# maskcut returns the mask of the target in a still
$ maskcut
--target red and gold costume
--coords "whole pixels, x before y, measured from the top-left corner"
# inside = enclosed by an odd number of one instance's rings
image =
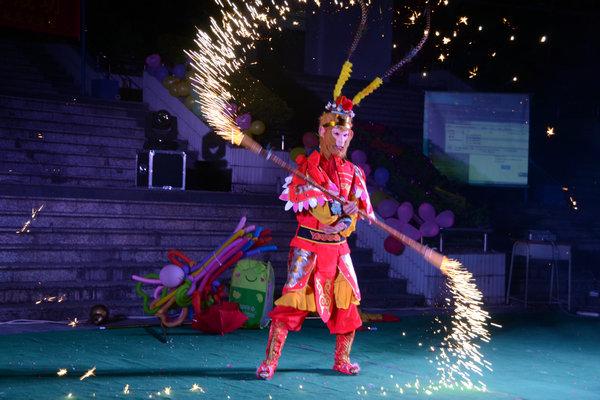
[[[319,130],[320,150],[303,159],[296,160],[299,171],[311,178],[324,189],[328,190],[345,204],[340,204],[328,195],[295,175],[287,179],[285,189],[280,198],[286,202],[286,210],[293,209],[299,224],[296,233],[290,244],[291,248],[288,263],[288,278],[281,297],[275,302],[276,306],[270,315],[272,319],[265,359],[257,369],[257,377],[270,380],[275,372],[288,331],[299,331],[308,312],[317,312],[332,334],[337,334],[333,369],[344,374],[357,374],[360,369],[358,365],[351,363],[349,356],[356,328],[362,325],[357,308],[361,297],[346,238],[355,230],[358,209],[370,215],[373,213],[368,194],[363,170],[345,159],[347,148],[354,134],[352,130],[353,107],[380,87],[384,81],[408,63],[420,50],[427,39],[430,26],[430,11],[426,12],[427,27],[422,39],[407,55],[381,75],[376,77],[350,100],[342,95],[342,90],[351,75],[353,65],[350,59],[366,26],[368,6],[364,0],[357,0],[361,10],[361,20],[333,91],[333,101],[327,104],[325,113],[321,116]]]
[[[330,111],[321,117],[321,151],[314,151],[307,157],[301,156],[296,160],[299,172],[306,175],[344,201],[343,205],[295,175],[287,178],[280,199],[286,201],[285,209],[295,211],[298,224],[295,236],[291,239],[288,263],[288,277],[281,297],[275,302],[276,306],[270,314],[272,322],[267,349],[267,357],[258,368],[257,375],[264,379],[270,379],[274,374],[288,331],[298,331],[309,312],[316,312],[336,337],[336,346],[333,369],[345,374],[358,374],[360,367],[350,362],[349,356],[356,329],[363,324],[357,308],[361,297],[346,238],[355,230],[358,215],[356,211],[349,215],[344,214],[345,205],[355,203],[358,209],[369,214],[373,213],[366,185],[366,178],[362,169],[344,158],[352,134],[348,139],[344,149],[332,150],[331,140],[332,130],[353,134],[350,128],[352,102],[342,97],[335,105],[340,112]],[[341,228],[334,232],[330,232],[333,226]]]

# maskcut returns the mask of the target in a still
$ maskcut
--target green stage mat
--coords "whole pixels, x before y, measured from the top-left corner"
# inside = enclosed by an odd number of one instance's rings
[[[600,324],[597,319],[585,319],[555,314],[533,315],[501,315],[493,319],[504,327],[493,330],[491,343],[483,345],[483,352],[493,364],[494,372],[486,374],[483,379],[490,390],[486,393],[470,391],[443,390],[427,395],[421,387],[435,377],[435,367],[427,361],[434,355],[428,347],[439,343],[439,338],[432,334],[435,326],[432,317],[405,317],[401,322],[369,324],[374,329],[358,332],[353,351],[353,359],[362,365],[361,375],[353,377],[339,375],[331,371],[334,341],[320,321],[308,320],[300,333],[290,333],[277,374],[272,381],[257,381],[253,372],[264,355],[268,331],[242,330],[223,336],[206,335],[186,327],[169,330],[167,340],[163,344],[161,328],[93,329],[74,328],[68,331],[0,335],[0,399],[320,399],[400,398],[465,399],[600,399]],[[80,381],[80,376],[94,366],[96,375]],[[57,370],[67,369],[66,376],[57,377]],[[415,389],[416,378],[422,385]],[[129,393],[123,393],[128,384]],[[201,389],[189,390],[195,385]]]

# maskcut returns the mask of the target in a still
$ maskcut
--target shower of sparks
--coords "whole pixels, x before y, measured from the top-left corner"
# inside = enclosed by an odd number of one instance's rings
[[[416,11],[412,11],[410,17],[408,18],[409,22],[405,24],[408,25],[415,25],[416,23],[416,22],[421,15],[421,13]]]
[[[446,57],[445,58],[444,54],[440,54],[438,58],[439,61],[444,62]]]
[[[55,302],[60,303],[66,300],[66,294],[60,294],[62,295],[54,296],[45,296],[41,299],[36,301],[35,304],[38,305],[44,302],[50,303]]]
[[[31,218],[27,221],[24,224],[21,228],[16,230],[17,235],[18,234],[22,234],[30,232],[30,227],[32,223],[37,217],[40,211],[44,208],[45,204],[43,204],[36,208],[32,208],[31,214]]]
[[[194,383],[190,389],[190,391],[195,392],[205,393],[204,389],[200,386],[198,384]]]
[[[451,39],[448,37],[443,37],[442,41],[444,45],[446,45],[451,42]]]
[[[547,137],[551,137],[555,135],[554,127],[548,126],[546,130],[546,133]]]
[[[80,377],[80,381],[84,381],[83,380],[92,376],[95,376],[96,367],[94,366],[93,368],[87,371]]]
[[[195,39],[196,49],[184,51],[190,59],[194,74],[191,84],[198,95],[202,115],[217,134],[238,145],[243,138],[243,134],[235,122],[235,115],[227,106],[233,97],[231,93],[229,81],[231,76],[242,68],[246,61],[246,56],[255,46],[255,41],[261,38],[262,32],[274,29],[281,29],[279,25],[289,14],[290,8],[286,0],[281,0],[282,4],[278,4],[273,0],[268,3],[258,0],[239,2],[232,0],[215,0],[221,8],[221,21],[211,18],[209,31],[198,30]],[[483,358],[478,341],[487,341],[491,338],[487,329],[489,316],[481,307],[481,294],[474,283],[472,275],[459,262],[446,260],[442,267],[447,275],[447,285],[454,298],[448,303],[453,306],[452,325],[450,329],[443,329],[447,333],[437,353],[437,368],[440,374],[440,382],[426,389],[431,391],[438,387],[486,390],[485,384],[478,380],[474,383],[471,378],[473,374],[482,375],[483,369],[491,370],[491,364]],[[414,24],[421,14],[414,10],[408,20]],[[468,17],[460,17],[458,24],[468,25]],[[470,72],[471,78],[477,74],[477,66]],[[416,389],[423,389],[416,380],[415,385]],[[305,5],[308,0],[297,0]],[[421,76],[426,77],[428,72],[423,71]],[[338,5],[343,3],[339,1],[334,2]],[[366,396],[367,391],[361,388]],[[345,4],[341,8],[348,8]],[[304,387],[299,385],[300,391]]]
[[[57,375],[61,377],[66,375],[67,373],[67,369],[62,368],[57,371]]]
[[[446,283],[447,287],[452,295],[452,299],[447,299],[447,303],[453,308],[451,320],[451,327],[442,341],[436,357],[438,370],[440,375],[439,386],[447,388],[468,389],[487,391],[486,385],[479,380],[473,382],[474,375],[481,378],[485,369],[492,371],[491,363],[485,359],[480,350],[480,341],[489,342],[491,338],[488,330],[490,315],[482,309],[482,295],[475,283],[472,274],[456,261],[450,260],[443,265],[447,276]],[[432,389],[437,386],[433,385],[427,389]]]
[[[477,76],[478,72],[478,66],[476,66],[471,69],[471,70],[468,71],[469,77],[469,79],[471,79]]]

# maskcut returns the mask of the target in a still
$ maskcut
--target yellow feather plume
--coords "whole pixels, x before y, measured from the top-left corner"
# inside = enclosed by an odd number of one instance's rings
[[[343,65],[339,76],[334,89],[333,94],[333,100],[335,101],[341,94],[342,89],[345,84],[350,77],[352,70],[352,64],[350,61],[346,60]]]
[[[382,85],[383,81],[380,77],[376,77],[371,83],[357,94],[354,97],[352,101],[353,105],[357,105],[366,97]]]

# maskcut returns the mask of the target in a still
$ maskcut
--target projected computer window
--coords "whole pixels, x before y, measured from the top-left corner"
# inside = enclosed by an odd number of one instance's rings
[[[529,119],[529,96],[521,94],[464,93],[447,92],[427,92],[425,98],[424,127],[424,152],[441,172],[450,178],[474,185],[498,185],[525,186],[528,182]]]

